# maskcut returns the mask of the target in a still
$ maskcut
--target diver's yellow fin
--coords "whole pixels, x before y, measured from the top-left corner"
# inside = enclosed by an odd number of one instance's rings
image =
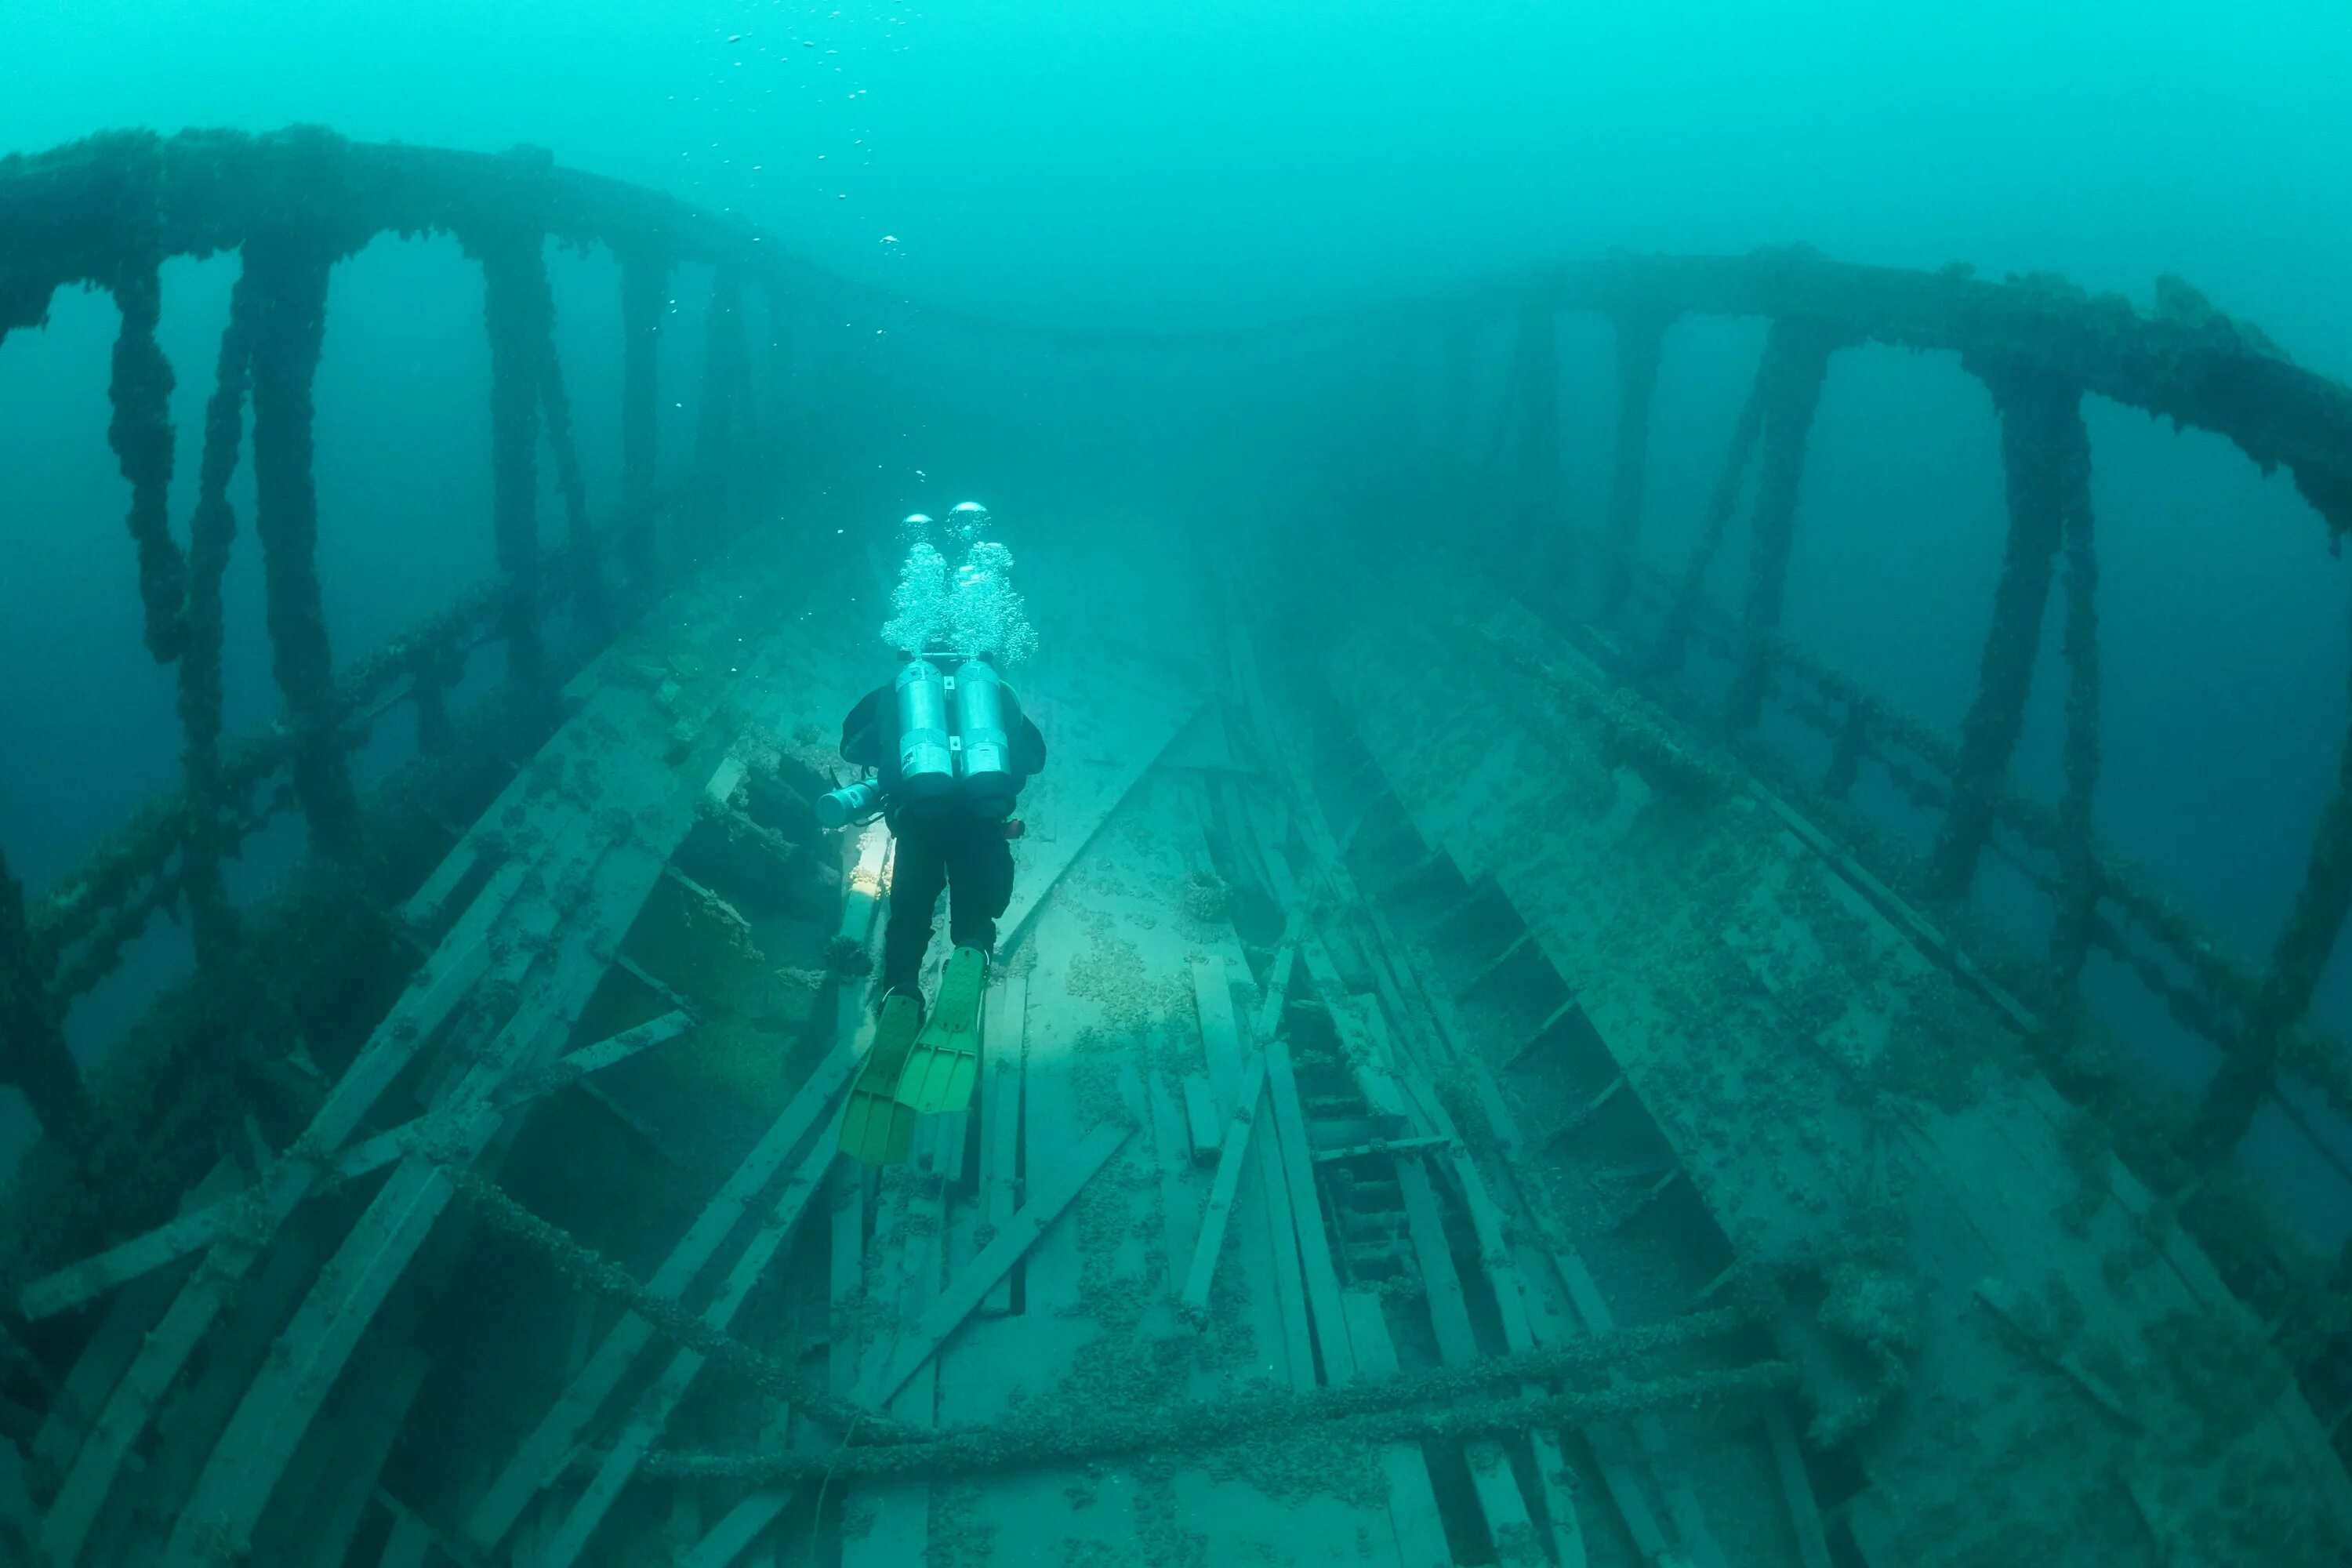
[[[961,1114],[969,1108],[978,1078],[981,1046],[981,1003],[988,968],[987,953],[975,947],[958,947],[943,967],[936,1002],[908,1058],[896,1091],[899,1105],[923,1114]]]
[[[899,1083],[921,1022],[921,1010],[916,998],[894,993],[884,999],[870,1047],[851,1089],[842,1121],[839,1145],[843,1154],[870,1165],[890,1165],[904,1162],[911,1151],[916,1114],[897,1100]]]

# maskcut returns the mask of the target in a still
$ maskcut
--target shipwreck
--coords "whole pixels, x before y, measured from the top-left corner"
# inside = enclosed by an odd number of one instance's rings
[[[300,129],[273,135],[120,133],[0,163],[0,354],[75,286],[120,306],[109,393],[147,647],[176,679],[185,775],[46,889],[0,874],[0,1068],[42,1128],[0,1196],[0,1561],[59,1568],[211,1564],[1255,1563],[1767,1565],[2338,1563],[2352,1542],[2352,1279],[2281,1220],[2237,1152],[2258,1111],[2283,1106],[2326,1149],[2352,1102],[2352,1058],[2307,1015],[2352,893],[2352,782],[2328,804],[2274,952],[2240,955],[2090,829],[2100,759],[2097,553],[2082,400],[2095,395],[2215,434],[2295,482],[2333,536],[2352,525],[2352,395],[2180,289],[2152,314],[2054,282],[1848,266],[1803,250],[1573,262],[1242,337],[1272,347],[1414,342],[1442,383],[1499,344],[1498,405],[1470,409],[1429,490],[1478,493],[1484,526],[1301,570],[1284,539],[1077,533],[1024,561],[1023,590],[1054,633],[1020,682],[1055,760],[1031,789],[969,1109],[913,1119],[898,1163],[844,1158],[837,1129],[873,1026],[866,979],[892,866],[886,830],[822,826],[839,713],[874,678],[870,609],[888,590],[790,395],[795,310],[871,299],[738,221],[552,162],[356,142]],[[1922,722],[1780,630],[1811,426],[1832,356],[1870,342],[1957,356],[1998,411],[2010,526],[1976,702],[1957,735]],[[319,594],[312,395],[333,268],[381,234],[454,236],[483,277],[497,578],[372,651],[337,646]],[[1643,543],[1649,411],[1675,324],[1706,315],[1770,322],[1692,559],[1658,565]],[[589,495],[555,337],[551,246],[609,255],[621,286],[621,493]],[[185,527],[171,518],[173,371],[157,342],[165,260],[240,254]],[[253,735],[222,732],[223,578],[247,460],[282,720]],[[1618,396],[1606,508],[1577,516],[1561,497],[1559,318],[1609,324]],[[2201,1097],[2168,1090],[2115,1039],[2078,982],[2094,953],[2123,964],[2222,1061]],[[186,964],[87,1066],[66,1028],[142,931],[181,929]],[[691,453],[656,451],[667,289],[683,271],[709,278]],[[2064,792],[2038,798],[2009,771],[2046,620],[2066,685]],[[1969,900],[1994,858],[2046,900],[2048,943],[2032,949]],[[305,848],[264,893],[233,898],[224,861],[290,813]],[[1874,820],[1855,784],[1879,773],[1935,816],[1924,847]],[[1709,560],[1738,531],[1748,564],[1733,603],[1705,592]],[[1037,332],[1075,354],[1164,355],[1171,343]],[[402,760],[362,784],[353,752],[398,728]],[[936,332],[1020,332],[930,315]]]

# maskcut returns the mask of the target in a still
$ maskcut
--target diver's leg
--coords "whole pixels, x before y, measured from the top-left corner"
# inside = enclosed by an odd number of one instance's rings
[[[1008,907],[1013,889],[1013,868],[1011,847],[997,823],[981,823],[959,835],[950,853],[951,939],[956,947],[974,947],[992,956],[997,937],[997,922]]]
[[[918,992],[923,962],[932,936],[937,902],[948,879],[947,846],[936,831],[914,830],[899,832],[895,855],[881,972],[881,994],[898,989],[911,995]]]

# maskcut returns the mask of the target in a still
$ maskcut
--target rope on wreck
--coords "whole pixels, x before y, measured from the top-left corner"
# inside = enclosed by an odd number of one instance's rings
[[[856,1428],[866,1442],[905,1442],[912,1436],[908,1429],[865,1407],[825,1392],[782,1363],[709,1323],[676,1299],[648,1289],[614,1263],[524,1207],[496,1184],[469,1171],[444,1165],[443,1172],[485,1223],[531,1247],[577,1285],[635,1313],[660,1332],[702,1354],[708,1362],[733,1372],[794,1410],[839,1431]]]
[[[828,1475],[863,1479],[929,1477],[1077,1462],[1124,1454],[1201,1451],[1292,1436],[1307,1427],[1331,1440],[1376,1444],[1427,1437],[1454,1442],[1544,1428],[1569,1427],[1665,1407],[1701,1407],[1768,1394],[1793,1385],[1797,1369],[1780,1361],[1633,1381],[1528,1399],[1489,1395],[1489,1388],[1556,1379],[1597,1379],[1643,1357],[1740,1329],[1753,1321],[1752,1312],[1736,1306],[1584,1338],[1562,1346],[1461,1366],[1297,1393],[1276,1392],[1157,1405],[1139,1410],[1048,1410],[1023,1420],[947,1429],[919,1442],[865,1440],[827,1449],[733,1451],[661,1450],[648,1457],[643,1470],[650,1476],[813,1483]]]

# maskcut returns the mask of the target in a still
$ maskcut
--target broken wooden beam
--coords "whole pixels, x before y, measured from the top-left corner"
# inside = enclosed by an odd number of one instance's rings
[[[1268,1098],[1274,1112],[1274,1127],[1289,1193],[1291,1221],[1301,1260],[1307,1302],[1327,1382],[1345,1383],[1355,1375],[1355,1365],[1314,1172],[1313,1153],[1301,1109],[1287,1045],[1278,1037],[1270,1037],[1265,1048]]]
[[[292,1149],[266,1174],[246,1223],[215,1247],[143,1342],[106,1401],[101,1415],[68,1469],[44,1523],[43,1548],[63,1568],[78,1563],[131,1448],[245,1276],[262,1256],[289,1215],[315,1192],[328,1159],[332,1156],[428,1040],[492,967],[491,936],[516,902],[529,868],[519,857],[500,868],[472,900],[426,967],[419,973],[367,1040]],[[601,856],[602,845],[591,846],[586,820],[574,816],[548,847],[544,863],[579,872]],[[541,901],[524,900],[534,910],[546,909]]]
[[[215,1243],[228,1234],[257,1193],[256,1188],[189,1213],[159,1228],[31,1283],[23,1293],[18,1305],[25,1318],[36,1321],[66,1310]],[[513,1110],[689,1032],[695,1020],[675,1010],[568,1054],[539,1075],[527,1075],[509,1087],[499,1101],[500,1110]],[[425,1114],[352,1146],[331,1161],[318,1189],[322,1192],[386,1167],[414,1151],[433,1127],[434,1118]]]
[[[986,1076],[982,1096],[982,1139],[981,1152],[980,1222],[992,1232],[1001,1232],[1012,1220],[1018,1207],[1018,1167],[1023,1110],[1027,976],[1013,975],[988,993],[982,1038]],[[991,1287],[982,1309],[994,1317],[1011,1313],[1012,1277],[1010,1269]]]
[[[559,1472],[569,1452],[653,1336],[653,1325],[632,1314],[610,1330],[588,1364],[552,1406],[478,1502],[459,1532],[476,1550],[488,1552],[512,1527],[530,1500]],[[653,1294],[679,1298],[740,1219],[754,1198],[823,1120],[848,1079],[852,1060],[838,1048],[829,1054],[673,1248],[646,1286]]]
[[[707,1359],[689,1346],[677,1351],[662,1375],[639,1401],[639,1406],[552,1537],[542,1542],[534,1559],[536,1568],[569,1568],[584,1550],[590,1539],[692,1387]],[[821,1133],[784,1186],[770,1212],[729,1273],[702,1318],[713,1330],[727,1330],[754,1288],[792,1237],[835,1158],[835,1140]]]
[[[1132,1128],[1111,1124],[1097,1128],[1077,1148],[1062,1172],[1034,1188],[1028,1201],[925,1311],[887,1364],[863,1379],[853,1396],[858,1404],[878,1408],[919,1370],[981,1303],[992,1287],[1033,1246],[1092,1177],[1132,1134]]]
[[[1255,1051],[1242,1072],[1234,1112],[1221,1140],[1220,1158],[1181,1300],[1182,1307],[1197,1319],[1205,1319],[1214,1269],[1223,1247],[1244,1165],[1250,1154],[1251,1132],[1265,1083],[1265,1061],[1264,1051]]]
[[[652,811],[633,815],[627,840],[614,844],[592,874],[585,904],[562,912],[554,952],[488,1050],[471,1065],[446,1100],[447,1122],[395,1169],[329,1263],[244,1397],[200,1478],[162,1559],[167,1568],[194,1568],[208,1560],[223,1539],[240,1546],[250,1541],[279,1479],[316,1418],[320,1406],[364,1331],[456,1194],[450,1172],[471,1165],[504,1124],[496,1103],[510,1077],[553,1054],[568,1037],[610,965],[613,940],[629,928],[692,817],[680,803],[661,801],[656,789]]]
[[[1395,1535],[1400,1568],[1452,1568],[1453,1560],[1438,1508],[1425,1455],[1415,1444],[1391,1443],[1380,1449],[1391,1526]],[[1351,1339],[1364,1379],[1376,1383],[1394,1377],[1400,1371],[1380,1297],[1368,1291],[1351,1290],[1345,1296]]]

